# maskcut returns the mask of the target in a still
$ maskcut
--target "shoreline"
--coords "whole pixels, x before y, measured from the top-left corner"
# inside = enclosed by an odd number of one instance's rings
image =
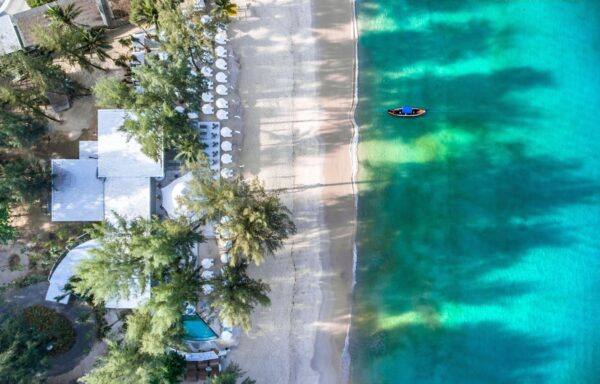
[[[257,308],[253,316],[253,327],[249,334],[241,336],[238,347],[231,351],[230,357],[258,383],[338,383],[344,380],[343,358],[349,327],[350,304],[354,264],[355,196],[353,192],[353,139],[355,134],[352,121],[355,69],[355,48],[352,0],[292,1],[263,0],[251,3],[251,15],[231,24],[232,42],[236,58],[241,68],[238,89],[243,112],[244,138],[240,161],[245,178],[258,176],[269,189],[281,191],[281,199],[292,210],[298,232],[275,257],[250,270],[253,277],[262,279],[271,285],[271,307]]]
[[[351,300],[355,274],[356,256],[357,191],[356,187],[358,126],[353,118],[357,102],[357,81],[358,72],[357,49],[357,35],[354,0],[329,0],[327,1],[314,1],[313,13],[322,15],[315,17],[314,28],[323,31],[317,42],[320,49],[330,53],[321,58],[320,74],[325,74],[320,80],[320,104],[325,106],[327,114],[324,119],[321,135],[325,136],[324,143],[335,151],[327,161],[330,165],[324,167],[324,178],[328,187],[324,188],[325,220],[332,246],[324,267],[323,285],[327,286],[328,280],[334,288],[323,293],[329,298],[324,299],[320,321],[325,323],[329,332],[320,332],[320,338],[328,341],[332,345],[330,367],[335,367],[335,376],[328,376],[327,367],[323,364],[320,369],[321,375],[320,383],[340,382],[347,384],[350,380],[350,364],[349,341],[351,318]],[[319,357],[320,346],[318,341],[315,345],[315,357]],[[335,89],[337,92],[323,92],[328,89]]]

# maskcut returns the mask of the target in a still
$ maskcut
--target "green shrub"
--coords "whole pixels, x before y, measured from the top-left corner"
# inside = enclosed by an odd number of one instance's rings
[[[34,328],[48,339],[49,343],[53,346],[49,353],[50,355],[55,356],[63,353],[69,350],[75,342],[76,335],[73,327],[69,319],[53,310],[44,306],[34,305],[23,310],[23,316],[25,323],[29,326]]]
[[[47,276],[33,273],[16,279],[10,284],[10,287],[21,288],[41,282],[47,280]]]
[[[49,3],[55,1],[53,0],[26,0],[27,4],[32,8],[33,8]]]

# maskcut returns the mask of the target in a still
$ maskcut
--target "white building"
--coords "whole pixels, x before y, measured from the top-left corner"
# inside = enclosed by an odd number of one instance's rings
[[[149,219],[152,213],[152,178],[162,178],[164,175],[163,160],[155,161],[143,153],[140,145],[134,138],[130,138],[120,129],[127,116],[127,112],[119,109],[98,110],[98,142],[80,141],[80,159],[61,159],[52,161],[53,184],[51,209],[52,213],[52,221],[89,221],[114,220],[116,214],[131,220],[139,217]]]
[[[0,55],[4,55],[21,49],[21,43],[16,31],[10,15],[2,15],[0,18]]]
[[[92,255],[90,251],[99,247],[99,242],[94,239],[83,243],[68,252],[52,272],[49,282],[49,286],[45,300],[53,302],[60,298],[58,302],[62,304],[67,304],[71,295],[65,294],[64,289],[69,282],[70,278],[75,274],[75,269],[82,261],[90,259]],[[136,308],[150,298],[150,288],[149,284],[142,293],[136,292],[132,292],[128,298],[117,298],[109,300],[105,303],[106,308],[119,309],[132,308]]]

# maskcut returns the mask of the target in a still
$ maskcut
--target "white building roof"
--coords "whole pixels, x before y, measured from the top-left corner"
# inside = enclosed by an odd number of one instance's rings
[[[176,179],[166,186],[161,189],[162,199],[162,205],[170,217],[175,218],[179,216],[189,216],[186,207],[181,205],[181,201],[187,189],[188,184],[192,179],[192,173],[189,172],[184,175]]]
[[[150,298],[151,292],[151,287],[149,281],[143,293],[139,294],[137,292],[139,288],[139,283],[134,291],[130,290],[129,298],[126,299],[124,298],[107,300],[105,304],[105,308],[120,309],[136,308],[138,307]]]
[[[52,197],[51,201],[52,221],[99,221],[103,219],[104,215],[103,181],[97,177],[98,160],[94,159],[53,159],[51,163],[53,179]]]
[[[129,141],[126,134],[118,129],[123,125],[123,123],[127,115],[127,111],[120,109],[106,109],[102,110],[98,110],[98,177],[164,177],[164,171],[162,161],[156,162],[142,152],[140,144],[132,137]]]
[[[89,251],[99,247],[99,242],[95,239],[82,243],[67,253],[54,270],[50,278],[50,284],[45,299],[48,301],[54,301],[59,297],[65,294],[64,289],[69,280],[75,273],[76,267],[84,260],[89,260],[92,256]],[[131,293],[128,299],[117,299],[109,300],[105,303],[107,308],[136,308],[150,297],[150,286],[148,282],[148,285],[142,294]],[[62,304],[67,304],[69,299],[69,294],[58,302]]]
[[[98,157],[98,142],[96,141],[79,141],[79,158],[81,159],[90,158],[97,159]]]
[[[0,17],[0,55],[7,54],[21,49],[21,45],[19,39],[15,30],[10,15],[4,15]]]
[[[117,178],[106,178],[104,186],[104,216],[107,221],[113,221],[115,213],[129,220],[141,217],[148,220],[151,216],[151,182],[149,178],[143,177],[135,177]]]
[[[96,248],[100,245],[97,240],[90,240],[79,245],[67,253],[67,254],[56,267],[50,278],[50,284],[46,296],[46,301],[55,301],[55,298],[64,294],[63,289],[70,279],[75,273],[75,268],[82,260],[86,260],[90,258],[89,250]],[[66,305],[69,299],[68,296],[59,301],[59,302]]]

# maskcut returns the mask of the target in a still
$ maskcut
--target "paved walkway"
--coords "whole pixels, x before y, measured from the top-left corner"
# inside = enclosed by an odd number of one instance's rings
[[[55,310],[66,317],[71,321],[76,333],[76,339],[75,343],[71,349],[65,353],[49,359],[51,367],[47,373],[49,377],[69,371],[79,364],[82,359],[88,354],[96,337],[96,325],[94,315],[90,316],[88,321],[82,324],[75,321],[81,314],[89,312],[90,308],[74,303],[64,305],[53,302],[45,301],[45,295],[49,284],[45,282],[44,282],[18,289],[9,290],[3,296],[3,306],[8,306],[22,309],[34,305],[41,305]]]

